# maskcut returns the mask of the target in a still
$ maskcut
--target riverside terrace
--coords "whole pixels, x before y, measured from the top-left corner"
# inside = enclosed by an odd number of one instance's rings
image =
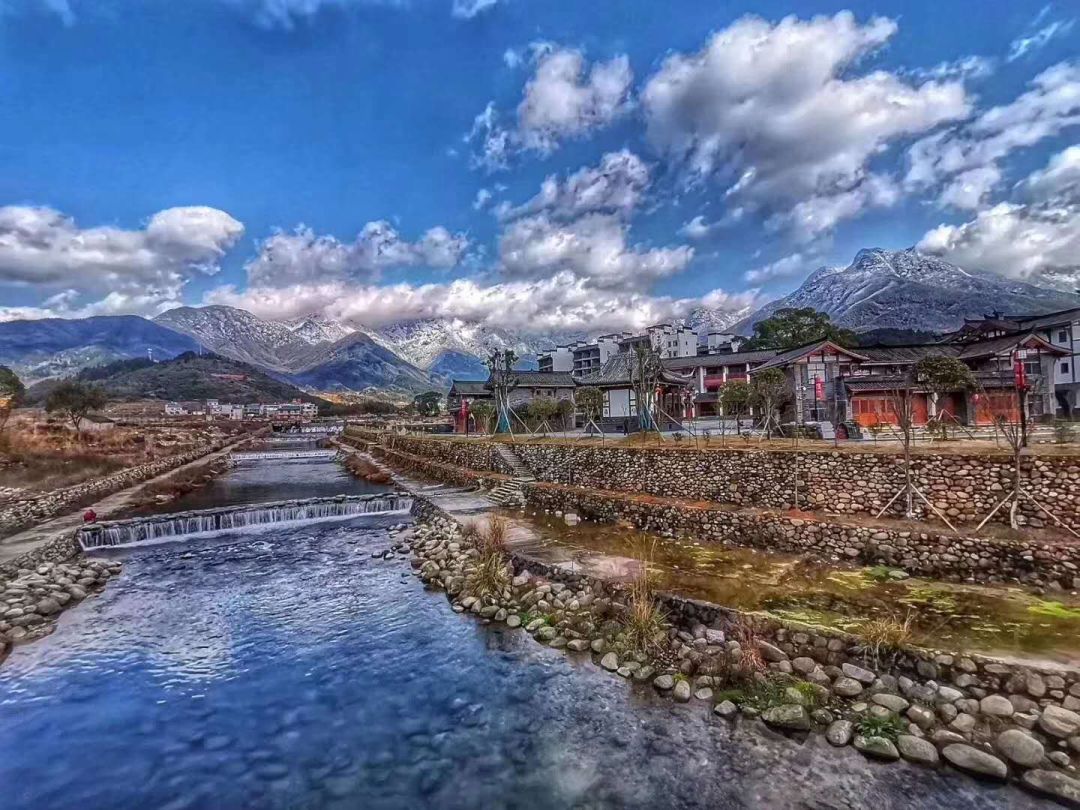
[[[743,381],[774,367],[786,374],[790,395],[781,419],[799,424],[826,422],[836,425],[848,423],[852,433],[898,422],[890,400],[918,360],[932,356],[952,357],[966,364],[974,373],[979,390],[931,393],[917,385],[911,393],[914,425],[923,427],[935,417],[963,426],[989,426],[1002,417],[1015,421],[1021,410],[1013,367],[1019,361],[1026,375],[1025,412],[1032,419],[1070,414],[1069,398],[1057,396],[1058,362],[1070,362],[1070,348],[1054,344],[1032,331],[981,338],[964,333],[944,343],[846,348],[824,339],[782,353],[771,350],[720,353],[662,359],[663,370],[658,380],[661,416],[670,429],[679,429],[699,419],[724,416],[720,394],[728,382]],[[512,407],[543,398],[574,400],[576,391],[585,387],[599,388],[604,396],[600,427],[609,432],[636,430],[637,406],[630,351],[613,354],[600,368],[583,374],[517,371],[519,386],[510,390]],[[459,415],[461,403],[492,399],[490,381],[454,380],[446,402],[457,432],[466,432]]]

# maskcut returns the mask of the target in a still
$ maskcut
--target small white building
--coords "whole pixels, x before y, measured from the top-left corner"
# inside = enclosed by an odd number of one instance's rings
[[[670,324],[660,324],[646,328],[646,333],[653,348],[662,359],[697,356],[699,339],[696,331],[689,326],[677,326]]]

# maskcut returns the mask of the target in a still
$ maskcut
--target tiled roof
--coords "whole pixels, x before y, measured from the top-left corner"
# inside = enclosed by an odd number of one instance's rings
[[[771,359],[778,353],[774,350],[760,350],[754,351],[700,355],[692,357],[669,358],[661,361],[666,368],[676,370],[695,369],[699,367],[711,368],[715,367],[761,363]]]
[[[956,357],[962,347],[955,344],[932,343],[928,344],[901,346],[873,346],[859,347],[858,352],[866,358],[865,362],[881,364],[900,364],[915,363],[928,356],[945,356]]]
[[[1026,343],[1033,342],[1044,351],[1048,351],[1055,354],[1065,355],[1070,354],[1068,350],[1053,345],[1033,333],[1009,335],[982,341],[960,344],[956,347],[960,350],[957,356],[961,359],[971,359],[1006,354]]]
[[[580,386],[631,385],[631,361],[633,356],[628,352],[622,352],[611,357],[599,370],[583,376],[577,380]],[[688,375],[683,375],[665,368],[661,370],[660,382],[675,385],[692,385],[692,377]]]
[[[464,395],[480,395],[490,393],[489,389],[486,388],[487,382],[484,380],[452,380],[452,385],[450,391],[451,394]]]
[[[823,339],[813,343],[791,349],[776,355],[770,360],[751,372],[761,371],[775,367],[782,367],[802,357],[817,352],[828,345],[838,351],[845,353],[857,360],[864,359],[863,355],[856,351],[842,347],[827,339]]]
[[[521,388],[537,388],[542,387],[571,388],[575,387],[576,383],[572,375],[567,372],[548,372],[515,370],[510,373],[517,381],[517,386]]]

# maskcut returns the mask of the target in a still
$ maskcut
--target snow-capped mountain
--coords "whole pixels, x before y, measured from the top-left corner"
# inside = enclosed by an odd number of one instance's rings
[[[558,343],[572,342],[582,336],[557,335],[543,338],[529,337],[456,319],[427,319],[395,323],[377,330],[367,331],[373,340],[419,368],[430,370],[459,356],[472,357],[482,361],[493,350],[511,349],[523,359],[534,358],[537,353],[551,348]]]
[[[699,334],[711,332],[724,332],[733,331],[732,327],[749,316],[755,308],[751,305],[737,309],[720,309],[703,306],[694,308],[690,312],[685,320],[686,324],[697,330]]]
[[[334,343],[357,331],[346,324],[316,316],[309,316],[284,322],[287,327],[292,330],[293,334],[312,345],[323,343]]]
[[[995,311],[1014,314],[1047,312],[1080,306],[1080,296],[974,270],[965,270],[941,259],[915,250],[891,251],[875,248],[860,250],[850,266],[818,269],[794,292],[763,307],[735,327],[739,332],[750,333],[753,324],[782,308],[809,307],[828,314],[836,324],[858,331],[885,328],[951,331],[961,326],[965,318],[976,318]]]
[[[154,322],[195,338],[204,346],[221,355],[276,371],[286,372],[297,366],[311,349],[313,344],[296,334],[287,324],[263,320],[244,310],[227,306],[216,305],[201,307],[181,307],[167,311],[156,317]]]

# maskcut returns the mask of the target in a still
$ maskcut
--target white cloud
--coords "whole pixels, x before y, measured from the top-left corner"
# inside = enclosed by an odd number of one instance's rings
[[[499,258],[502,272],[510,278],[538,278],[568,271],[601,287],[645,288],[658,279],[673,275],[685,269],[693,256],[693,249],[686,246],[650,249],[628,244],[628,226],[616,216],[605,214],[589,214],[568,223],[557,222],[544,213],[514,221],[507,226],[499,239]]]
[[[368,6],[380,6],[404,8],[408,5],[408,0],[221,0],[227,4],[238,7],[250,14],[258,26],[269,29],[293,30],[297,24],[310,22],[323,10],[329,8],[347,9]]]
[[[795,240],[801,243],[811,242],[822,234],[830,232],[839,222],[850,219],[871,208],[890,207],[900,199],[900,190],[890,178],[875,174],[869,174],[864,178],[860,178],[849,189],[814,195],[793,205],[789,211],[775,215],[767,221],[770,228],[784,228],[790,230]]]
[[[367,280],[377,279],[382,270],[398,267],[423,266],[445,269],[457,265],[470,244],[464,234],[452,234],[441,226],[430,229],[416,242],[407,242],[387,221],[368,222],[352,242],[343,242],[330,235],[317,235],[309,228],[301,226],[292,233],[276,233],[260,243],[257,255],[246,264],[249,283],[255,286],[284,286],[288,284],[338,279]]]
[[[154,214],[141,229],[130,230],[107,226],[81,229],[73,219],[50,207],[0,206],[0,282],[60,292],[61,298],[53,297],[47,306],[57,310],[95,314],[125,312],[153,312],[178,303],[184,286],[193,275],[216,273],[220,259],[244,233],[243,225],[222,210],[205,207],[174,207]],[[105,290],[111,291],[104,299],[88,304],[78,303]]]
[[[7,14],[31,13],[42,12],[56,16],[64,25],[70,27],[76,23],[76,16],[69,0],[0,0],[0,21]]]
[[[919,81],[932,80],[942,81],[955,79],[972,80],[985,78],[991,75],[995,69],[995,59],[974,55],[970,55],[953,60],[944,61],[928,68],[915,68],[905,71],[906,74]]]
[[[487,207],[493,197],[493,194],[491,190],[486,188],[480,188],[476,194],[472,206],[474,210],[480,211]]]
[[[517,151],[528,150],[549,154],[565,140],[581,137],[608,124],[629,110],[632,75],[627,56],[617,56],[609,61],[588,65],[581,51],[556,47],[550,43],[537,42],[530,45],[535,71],[526,84],[512,124],[504,125],[493,101],[477,116],[465,141],[474,145],[473,165],[493,171],[507,168],[508,158]],[[514,67],[522,58],[517,52],[507,51],[503,60]]]
[[[593,333],[645,327],[650,324],[683,316],[700,304],[737,313],[758,302],[756,293],[729,294],[717,289],[700,299],[677,299],[622,290],[599,289],[570,273],[560,273],[543,279],[515,281],[486,285],[470,278],[437,284],[357,285],[335,282],[277,288],[253,288],[243,292],[224,286],[207,295],[206,303],[222,303],[247,309],[264,318],[285,319],[316,313],[358,325],[377,327],[403,319],[456,318],[469,322],[537,334],[573,331]]]
[[[941,225],[927,233],[917,245],[919,250],[939,255],[962,267],[993,272],[1003,276],[1072,289],[1080,282],[1080,206],[1042,206],[1001,203],[977,214],[973,220],[959,225]]]
[[[604,154],[596,167],[584,167],[570,175],[562,182],[554,175],[550,175],[542,182],[540,192],[521,206],[502,208],[498,214],[505,219],[544,211],[554,217],[565,219],[596,212],[629,216],[639,204],[650,183],[649,168],[637,155],[626,149]]]
[[[929,81],[914,87],[889,72],[854,73],[858,60],[881,47],[897,30],[895,21],[876,17],[861,26],[849,11],[832,16],[803,21],[791,16],[774,25],[755,17],[744,17],[711,37],[699,53],[671,55],[648,81],[641,95],[650,142],[693,181],[718,176],[733,182],[726,194],[740,203],[780,211],[797,202],[839,210],[838,200],[880,200],[879,192],[859,188],[870,176],[867,163],[891,143],[969,114],[969,103],[961,83]],[[851,206],[844,216],[855,216],[859,211]]]
[[[1080,145],[1074,145],[1052,157],[1045,169],[1034,172],[1020,185],[1026,196],[1033,201],[1054,204],[1080,204]]]
[[[1002,178],[1001,161],[1015,151],[1035,144],[1080,123],[1080,64],[1064,62],[1051,67],[1035,77],[1029,90],[1010,103],[992,108],[976,117],[971,123],[950,131],[936,133],[913,144],[908,153],[908,169],[904,184],[910,189],[941,188],[939,200],[942,204],[973,210],[981,206]]]
[[[677,233],[690,239],[699,240],[705,238],[716,226],[715,224],[706,222],[703,215],[697,215],[680,227]]]
[[[487,10],[493,7],[497,4],[498,0],[454,0],[451,13],[455,17],[463,19],[470,19]]]
[[[1033,24],[1034,29],[1024,36],[1019,37],[1010,44],[1007,61],[1012,62],[1044,47],[1055,39],[1069,33],[1074,26],[1075,20],[1054,20],[1041,27],[1037,27],[1048,11],[1050,7],[1044,7]]]
[[[805,254],[801,252],[796,252],[770,263],[746,272],[743,277],[748,282],[757,284],[770,282],[779,279],[788,278],[799,275],[813,269],[815,265],[820,263],[820,257],[815,254]]]

